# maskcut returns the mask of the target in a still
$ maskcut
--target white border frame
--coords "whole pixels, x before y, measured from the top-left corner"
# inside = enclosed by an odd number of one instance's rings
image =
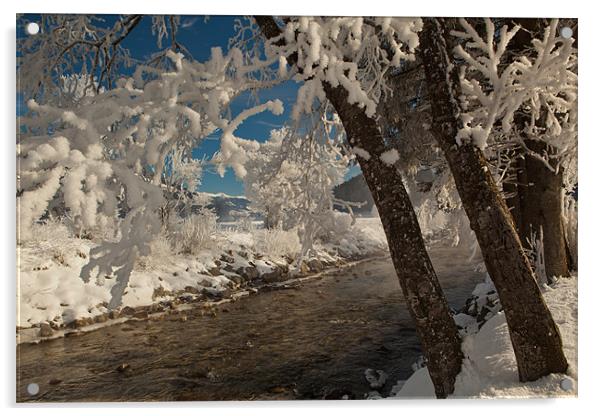
[[[3,134],[2,141],[4,202],[0,205],[2,212],[3,247],[1,251],[3,271],[1,276],[3,308],[2,321],[5,336],[1,345],[4,361],[0,383],[1,405],[8,408],[7,415],[17,411],[37,415],[105,415],[109,413],[122,414],[124,407],[128,412],[148,415],[183,414],[198,414],[202,412],[234,414],[241,411],[257,414],[285,414],[332,413],[337,407],[347,414],[363,414],[367,412],[380,412],[411,415],[418,413],[454,414],[479,413],[507,416],[519,409],[550,415],[589,411],[599,393],[601,367],[598,349],[600,345],[599,299],[602,292],[597,261],[599,255],[601,192],[598,172],[601,154],[598,125],[601,96],[600,28],[599,16],[594,7],[583,3],[553,0],[537,3],[523,0],[483,1],[419,1],[369,0],[363,4],[318,0],[306,0],[290,3],[274,0],[226,0],[209,2],[200,0],[161,1],[135,0],[105,0],[90,2],[80,0],[42,1],[23,0],[2,2],[4,61],[2,66],[2,102]],[[422,401],[284,402],[210,402],[143,404],[139,403],[121,404],[15,405],[15,343],[14,332],[16,303],[15,206],[15,65],[15,15],[21,13],[51,12],[56,13],[110,13],[195,14],[349,15],[457,16],[579,17],[579,96],[581,115],[579,125],[582,139],[579,145],[580,207],[579,218],[580,228],[579,353],[579,399],[515,400],[482,401],[478,400]]]

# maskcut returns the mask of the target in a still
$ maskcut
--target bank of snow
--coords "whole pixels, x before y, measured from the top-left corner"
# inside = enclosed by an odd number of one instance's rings
[[[243,288],[283,281],[301,275],[318,272],[327,267],[382,252],[386,249],[386,239],[378,219],[360,219],[336,245],[324,244],[317,245],[315,255],[304,262],[299,271],[294,260],[295,241],[291,241],[295,231],[270,233],[266,230],[221,230],[210,245],[195,255],[175,253],[166,242],[157,241],[153,243],[151,256],[139,259],[123,296],[121,313],[145,315],[144,307],[186,299],[220,300]],[[39,226],[36,239],[18,247],[17,326],[22,329],[45,325],[55,329],[68,325],[78,327],[106,321],[109,312],[107,306],[111,298],[110,291],[115,282],[115,276],[103,276],[86,283],[80,278],[80,270],[88,262],[90,250],[99,244],[88,239],[75,238],[67,234],[66,228],[55,226]],[[119,317],[119,311],[110,315]]]
[[[470,397],[489,398],[526,398],[556,396],[577,396],[577,277],[576,277],[559,279],[552,287],[545,286],[542,291],[547,304],[559,328],[562,337],[564,350],[569,364],[568,374],[553,374],[533,382],[523,383],[518,382],[518,373],[504,312],[492,314],[477,333],[475,319],[464,314],[455,320],[457,324],[463,323],[464,333],[462,348],[465,356],[461,372],[457,377],[453,397],[462,398]],[[427,398],[435,397],[433,385],[426,367],[417,370],[403,385],[396,398]],[[482,285],[476,289],[480,294],[485,292]]]

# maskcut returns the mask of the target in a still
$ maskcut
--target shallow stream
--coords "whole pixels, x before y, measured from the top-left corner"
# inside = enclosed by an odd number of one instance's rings
[[[196,308],[155,321],[133,321],[38,344],[22,344],[17,347],[17,401],[122,401],[326,399],[363,399],[372,389],[363,374],[367,368],[386,371],[388,378],[380,393],[387,396],[398,379],[406,379],[412,372],[411,366],[422,353],[390,259],[384,257],[357,266],[336,271],[318,280],[305,282],[293,288],[265,291],[216,307],[215,314]],[[451,307],[460,308],[475,286],[483,277],[467,260],[468,254],[453,248],[433,248],[430,254]],[[40,390],[36,395],[29,395],[26,387],[31,383],[37,383]]]

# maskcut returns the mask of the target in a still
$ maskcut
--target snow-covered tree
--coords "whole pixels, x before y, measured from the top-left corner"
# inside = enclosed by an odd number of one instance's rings
[[[487,141],[487,124],[466,124],[472,120],[466,118],[461,104],[462,88],[460,67],[453,60],[455,42],[450,30],[454,25],[454,20],[426,18],[420,36],[420,50],[427,80],[433,123],[433,132],[446,157],[464,207],[480,246],[489,274],[497,289],[505,311],[518,366],[520,379],[524,381],[534,380],[553,372],[566,372],[567,364],[558,330],[540,292],[531,267],[524,253],[510,214],[481,149]],[[493,45],[493,36],[489,36],[488,50],[493,51],[492,59],[497,59]],[[502,45],[507,42],[508,31],[502,30]],[[491,108],[500,109],[494,98]],[[497,113],[503,119],[505,111]]]
[[[334,211],[334,205],[338,202],[333,195],[333,188],[342,182],[350,159],[341,152],[340,137],[332,139],[328,136],[329,130],[320,135],[315,129],[310,135],[301,135],[290,128],[285,127],[278,130],[273,130],[268,141],[262,143],[258,149],[250,155],[246,167],[245,192],[255,208],[264,212],[272,226],[280,226],[285,230],[297,228],[302,246],[300,257],[310,254],[314,244],[319,238],[333,241],[341,237],[346,230],[344,224],[351,225],[351,219],[347,220]]]
[[[20,83],[19,90],[27,99],[32,98],[53,104],[66,103],[69,98],[69,92],[59,87],[62,79],[77,76],[84,82],[79,84],[83,89],[83,95],[96,94],[101,87],[112,88],[119,75],[120,67],[132,65],[132,61],[128,50],[122,46],[122,42],[141,21],[142,15],[120,16],[112,26],[108,26],[100,16],[81,14],[43,14],[38,21],[41,30],[34,36],[29,36],[17,39],[19,55],[17,61]]]
[[[461,245],[473,249],[474,255],[478,255],[478,246],[471,231],[451,174],[443,153],[431,131],[432,121],[422,65],[418,58],[414,61],[404,61],[400,67],[391,70],[387,75],[387,85],[395,93],[382,96],[378,106],[378,123],[388,144],[399,152],[399,158],[396,165],[403,177],[425,238],[440,237],[455,246]]]
[[[298,119],[302,113],[311,111],[314,100],[324,101],[326,97],[323,87],[325,82],[335,88],[340,85],[347,91],[350,104],[355,104],[364,109],[367,116],[374,117],[381,95],[392,92],[385,83],[385,74],[390,68],[399,66],[402,59],[413,60],[415,48],[418,44],[418,33],[421,28],[421,18],[366,18],[360,17],[338,18],[301,17],[284,19],[284,26],[281,35],[267,44],[266,49],[267,56],[278,54],[280,61],[279,72],[285,76],[290,69],[287,60],[294,55],[295,65],[292,78],[305,81],[299,90],[297,102],[293,110],[293,118]]]
[[[280,101],[269,101],[246,110],[231,119],[226,116],[229,103],[239,94],[258,83],[248,75],[263,65],[270,66],[274,61],[255,62],[252,66],[244,65],[239,49],[232,49],[224,56],[219,48],[213,48],[211,59],[202,63],[188,61],[180,54],[168,50],[167,55],[173,64],[173,71],[163,71],[147,66],[139,66],[133,77],[120,79],[116,88],[81,98],[76,105],[68,108],[38,103],[32,99],[28,102],[29,114],[20,118],[18,144],[18,182],[19,240],[28,238],[31,225],[45,213],[51,200],[61,197],[75,227],[91,227],[117,215],[120,203],[125,206],[125,218],[120,223],[120,241],[105,243],[91,252],[89,264],[82,270],[82,276],[86,281],[93,272],[97,276],[116,274],[117,282],[113,288],[111,307],[118,306],[136,257],[148,254],[149,243],[162,227],[157,215],[164,202],[162,184],[167,162],[195,146],[204,138],[220,128],[223,149],[237,150],[239,141],[234,135],[235,129],[248,117],[263,111],[283,112]],[[187,160],[177,160],[176,166]]]
[[[510,140],[518,142],[528,153],[533,154],[524,141],[526,137],[533,140],[543,141],[555,150],[532,156],[540,158],[553,172],[559,168],[548,164],[552,160],[570,161],[575,155],[577,144],[577,75],[574,71],[576,60],[571,38],[564,38],[558,35],[558,20],[554,19],[544,28],[541,39],[534,37],[531,42],[532,53],[523,52],[508,59],[507,55],[511,52],[508,47],[514,36],[522,29],[516,24],[511,30],[504,24],[498,31],[491,19],[485,19],[484,24],[486,32],[483,38],[467,20],[459,19],[462,30],[452,31],[453,35],[466,41],[455,48],[455,53],[464,63],[459,75],[463,97],[461,104],[464,109],[462,116],[463,128],[458,132],[457,141],[470,140],[478,147],[484,150],[488,143],[498,140]],[[527,114],[528,123],[516,126],[514,122],[516,113],[519,109]],[[508,134],[514,129],[525,134]],[[495,134],[495,130],[504,134]]]
[[[79,78],[78,89],[85,95],[95,95],[103,89],[113,89],[125,69],[141,64],[164,70],[172,68],[173,64],[168,52],[182,53],[188,60],[192,58],[190,52],[179,42],[177,37],[180,24],[180,16],[146,15],[119,15],[111,25],[106,16],[85,14],[42,14],[36,22],[41,30],[34,36],[28,36],[17,39],[17,63],[19,74],[19,91],[26,99],[33,98],[39,102],[68,105],[71,97],[71,91],[59,87],[64,79]],[[155,38],[158,49],[144,62],[132,57],[129,49],[123,43],[144,19],[151,19],[151,30],[148,35],[151,42]],[[25,16],[17,16],[19,24],[25,25],[27,21]]]
[[[496,25],[489,18],[483,21],[484,35],[480,34],[470,22],[460,18],[461,30],[451,32],[463,42],[455,48],[456,56],[464,62],[460,75],[463,128],[458,133],[458,140],[471,140],[487,154],[489,159],[498,162],[491,165],[499,183],[514,183],[514,194],[508,198],[513,207],[513,215],[524,246],[534,233],[545,242],[542,246],[549,252],[545,262],[547,278],[569,275],[563,213],[568,190],[572,190],[576,183],[577,131],[577,60],[574,39],[559,36],[558,20],[524,19],[521,26]]]

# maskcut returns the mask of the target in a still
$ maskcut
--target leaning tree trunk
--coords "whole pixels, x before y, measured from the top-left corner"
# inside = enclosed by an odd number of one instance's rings
[[[374,119],[368,118],[363,109],[348,103],[347,92],[343,87],[332,88],[327,83],[324,87],[326,95],[335,108],[343,123],[350,145],[360,147],[373,156],[368,160],[358,156],[359,163],[376,205],[387,237],[389,248],[399,281],[411,314],[415,321],[427,360],[428,368],[438,397],[444,397],[453,392],[455,379],[461,368],[462,354],[456,328],[423,241],[421,230],[410,200],[396,166],[384,163],[379,156],[387,149]]]
[[[336,110],[343,123],[350,145],[360,147],[372,155],[368,160],[358,157],[359,163],[378,210],[388,242],[391,255],[409,310],[416,324],[417,330],[427,362],[427,366],[438,398],[444,398],[453,392],[456,375],[460,372],[463,355],[461,349],[461,342],[447,303],[426,250],[418,222],[402,180],[395,166],[384,163],[379,156],[387,150],[381,133],[374,119],[367,117],[364,111],[357,106],[349,104],[348,92],[341,86],[335,88],[324,82],[323,87],[327,97]],[[277,37],[281,32],[272,17],[259,16],[255,18],[265,36],[269,39]],[[297,67],[293,57],[289,62],[292,66]]]
[[[568,366],[562,347],[562,341],[557,327],[544,301],[527,259],[523,252],[518,235],[513,225],[511,215],[491,175],[482,151],[470,143],[457,144],[456,138],[460,126],[460,107],[456,98],[459,94],[459,83],[458,74],[450,59],[451,45],[449,49],[446,41],[445,20],[437,18],[426,18],[420,36],[420,49],[426,77],[433,119],[433,132],[446,157],[454,177],[458,192],[480,246],[487,269],[497,289],[505,312],[511,339],[517,362],[520,381],[531,381],[552,373],[566,372]]]
[[[511,213],[515,228],[519,235],[520,240],[524,243],[521,232],[523,226],[522,224],[523,220],[521,198],[523,194],[519,191],[524,179],[524,174],[525,163],[524,158],[517,151],[510,162],[511,165],[509,170],[513,173],[511,181],[502,181],[502,188],[506,203]]]

